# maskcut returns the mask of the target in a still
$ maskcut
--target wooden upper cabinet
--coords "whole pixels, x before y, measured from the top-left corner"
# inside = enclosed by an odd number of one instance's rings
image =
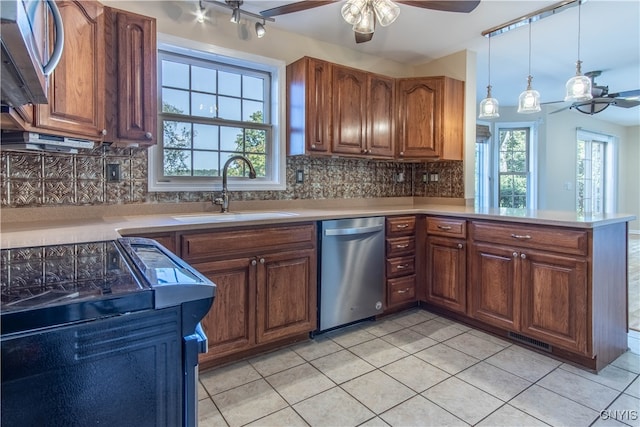
[[[106,121],[107,133],[104,139],[109,142],[114,142],[122,145],[133,144],[151,145],[157,143],[157,65],[156,42],[156,20],[152,18],[116,9],[105,7],[106,70]]]
[[[331,76],[332,63],[307,57],[303,58],[287,66],[287,143],[289,155],[314,154],[330,154],[331,144],[332,117],[331,106]]]
[[[393,158],[395,154],[395,122],[394,118],[395,112],[395,79],[378,75],[369,75],[368,86],[368,99],[367,144],[368,155]]]
[[[447,77],[421,77],[421,78],[398,79],[398,157],[403,158],[437,158],[441,160],[463,160],[464,94],[464,82]]]
[[[439,90],[430,79],[422,78],[413,78],[409,79],[399,79],[398,84],[398,107],[399,112],[398,133],[398,154],[402,158],[439,157],[439,148],[437,144],[436,127],[436,111],[439,104]]]
[[[393,122],[395,85],[393,79],[359,70],[334,65],[332,86],[333,92],[333,119],[334,127],[332,149],[333,153],[341,154],[362,155],[391,158],[394,154]]]
[[[104,99],[105,81],[104,17],[102,5],[96,1],[78,1],[58,0],[57,2],[64,25],[65,46],[60,62],[50,77],[48,96],[48,104],[40,104],[35,106],[34,126],[54,134],[68,135],[95,140],[101,140],[105,129]],[[49,40],[56,40],[52,35]]]
[[[367,73],[359,70],[333,65],[332,95],[333,123],[334,127],[332,149],[333,153],[350,154],[366,154],[367,86]]]

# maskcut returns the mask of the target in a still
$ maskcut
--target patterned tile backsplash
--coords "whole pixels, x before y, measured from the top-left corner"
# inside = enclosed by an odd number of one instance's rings
[[[59,206],[175,202],[198,202],[211,200],[211,192],[147,192],[147,153],[146,149],[112,148],[102,147],[87,153],[75,154],[0,151],[0,207],[18,207]],[[233,200],[275,200],[398,197],[416,196],[464,198],[463,165],[462,161],[451,161],[416,163],[341,158],[287,157],[287,188],[281,191],[256,191],[232,192]],[[120,165],[121,178],[120,182],[108,182],[106,178],[107,163]],[[295,176],[297,170],[304,170],[304,183],[296,183]],[[428,177],[437,172],[438,180],[424,182],[423,176]],[[400,172],[404,175],[404,181],[399,183],[396,178]]]

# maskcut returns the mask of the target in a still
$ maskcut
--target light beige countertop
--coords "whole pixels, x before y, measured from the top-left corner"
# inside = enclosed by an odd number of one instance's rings
[[[614,223],[633,221],[636,216],[625,214],[579,215],[575,212],[511,209],[490,209],[478,210],[465,205],[458,199],[407,198],[403,198],[246,202],[232,201],[230,214],[220,214],[217,208],[208,203],[154,204],[47,208],[26,208],[4,209],[0,213],[0,248],[11,248],[108,240],[112,240],[122,236],[146,233],[221,228],[240,226],[292,223],[344,218],[414,214],[441,215],[471,219],[496,220],[518,223],[560,226],[587,229]]]

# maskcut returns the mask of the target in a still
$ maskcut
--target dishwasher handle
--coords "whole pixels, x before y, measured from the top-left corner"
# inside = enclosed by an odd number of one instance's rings
[[[328,229],[325,230],[325,235],[329,236],[354,235],[376,233],[375,232],[383,231],[384,225],[375,225],[377,226],[361,227],[342,228]]]

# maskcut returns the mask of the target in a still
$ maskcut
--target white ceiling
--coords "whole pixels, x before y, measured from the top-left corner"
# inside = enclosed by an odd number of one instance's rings
[[[477,102],[485,97],[488,78],[488,39],[482,36],[481,32],[543,8],[559,1],[536,0],[481,0],[479,6],[469,14],[436,11],[400,4],[401,13],[398,19],[388,27],[377,26],[373,39],[368,43],[356,44],[351,28],[340,16],[341,1],[307,10],[275,17],[276,23],[267,22],[267,29],[271,26],[370,54],[409,64],[419,64],[466,49],[477,52]],[[583,72],[601,69],[602,75],[595,81],[600,85],[608,85],[610,93],[640,89],[640,0],[588,0],[581,5],[581,45],[580,58],[583,62]],[[572,7],[534,23],[531,27],[531,73],[533,77],[533,88],[540,92],[542,103],[563,100],[565,81],[575,74],[575,63],[577,59],[578,7]],[[518,95],[527,87],[529,29],[527,25],[491,38],[491,80],[493,96],[504,106],[517,106]],[[611,106],[606,110],[598,114],[597,118],[628,126],[640,126],[640,105],[629,109]],[[294,1],[245,0],[241,8],[255,13]],[[558,109],[570,104],[557,103]]]

